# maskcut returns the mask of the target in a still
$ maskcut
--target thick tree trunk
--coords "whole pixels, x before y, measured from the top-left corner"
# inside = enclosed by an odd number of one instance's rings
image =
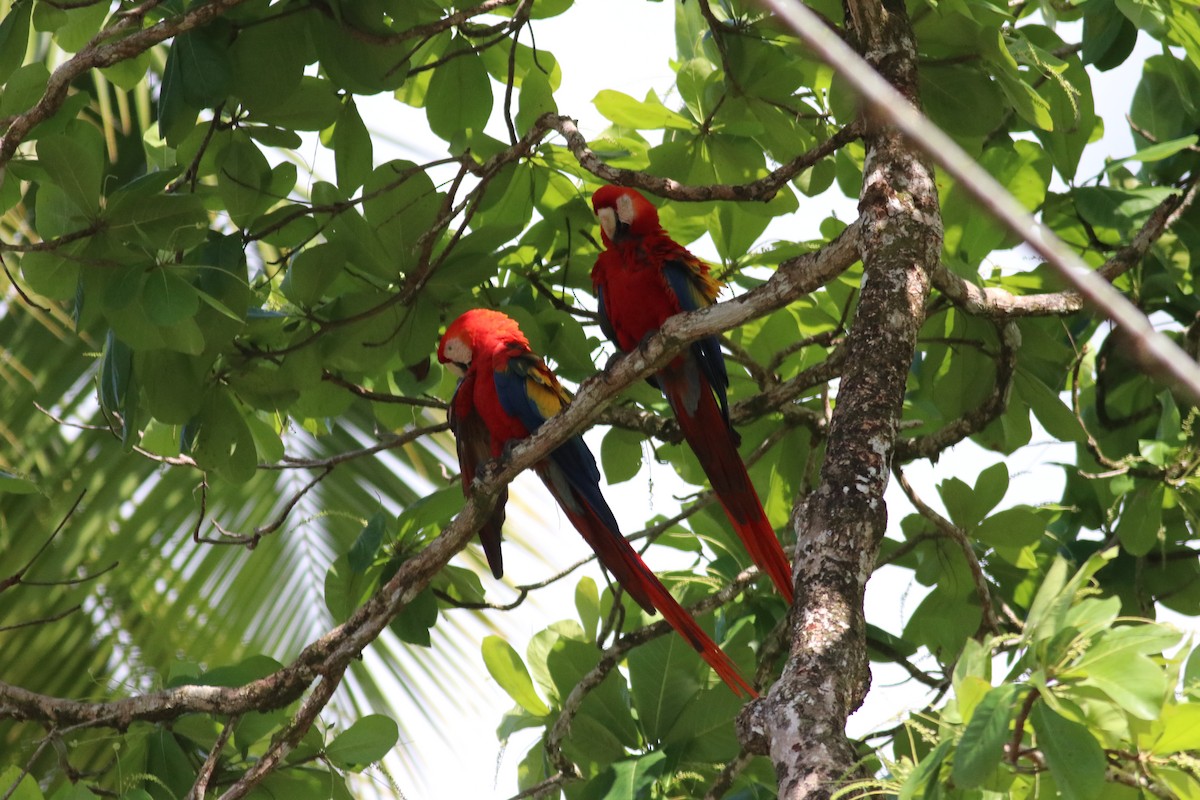
[[[887,519],[884,498],[907,379],[929,289],[929,277],[941,258],[942,226],[931,164],[892,129],[869,129],[860,209],[862,226],[860,248],[864,269],[859,305],[847,341],[848,355],[833,415],[818,489],[798,506],[793,521],[799,540],[796,556],[797,600],[791,616],[791,649],[781,679],[743,723],[747,740],[765,745],[776,766],[781,798],[828,798],[839,781],[854,776],[858,756],[844,732],[847,717],[860,705],[871,683],[865,643],[864,588],[873,568]],[[915,44],[903,3],[846,0],[847,27],[861,54],[912,102],[919,103]]]

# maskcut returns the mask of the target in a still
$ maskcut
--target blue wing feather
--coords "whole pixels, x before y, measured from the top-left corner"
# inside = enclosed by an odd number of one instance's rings
[[[495,382],[498,396],[505,411],[518,419],[532,435],[548,419],[558,413],[570,401],[541,359],[529,353],[509,358],[506,368],[495,372]],[[549,479],[559,488],[560,500],[569,503],[581,498],[611,530],[619,530],[615,518],[599,489],[600,472],[593,456],[580,436],[573,436],[552,452],[546,467]],[[567,487],[574,491],[563,491]]]
[[[725,422],[729,425],[729,409],[727,395],[729,379],[719,341],[714,335],[695,341],[690,349],[716,396]],[[663,273],[670,288],[677,298],[683,311],[692,311],[713,305],[713,301],[703,294],[696,282],[694,268],[685,262],[674,260],[664,262]]]

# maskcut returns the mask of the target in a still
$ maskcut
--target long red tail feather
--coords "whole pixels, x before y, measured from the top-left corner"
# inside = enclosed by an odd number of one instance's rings
[[[560,499],[560,506],[605,567],[638,604],[650,613],[658,610],[667,622],[691,645],[735,694],[755,698],[758,694],[741,675],[736,666],[728,656],[705,632],[687,610],[679,604],[624,537],[618,531],[613,531],[594,515],[585,504],[581,504],[584,514],[574,513]]]
[[[683,368],[672,365],[657,375],[661,387],[674,409],[682,434],[696,455],[728,517],[752,560],[772,581],[789,605],[793,602],[792,570],[749,477],[732,434],[703,375],[699,374],[699,392],[693,391],[696,408],[694,414],[687,413],[686,393],[689,384]]]

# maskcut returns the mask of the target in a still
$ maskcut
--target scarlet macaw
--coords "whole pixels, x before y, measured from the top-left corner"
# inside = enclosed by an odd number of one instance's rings
[[[593,194],[592,203],[600,222],[605,251],[601,252],[591,273],[602,329],[621,351],[631,351],[673,315],[713,305],[721,285],[710,273],[709,265],[672,240],[661,226],[656,208],[635,189],[604,185]],[[738,439],[730,424],[727,395],[728,377],[718,338],[711,336],[698,340],[654,376],[652,381],[665,395],[686,441],[691,446],[734,528],[755,564],[763,570],[790,604],[793,597],[791,569],[738,452]]]
[[[503,313],[482,308],[466,311],[451,324],[439,342],[438,357],[462,378],[450,403],[449,422],[456,438],[464,494],[468,495],[478,466],[488,459],[501,456],[506,446],[535,432],[548,419],[561,411],[570,401],[554,374],[532,350],[516,322]],[[581,438],[575,435],[534,467],[537,473],[603,565],[648,614],[656,609],[694,648],[735,693],[756,696],[727,655],[711,639],[688,612],[681,607],[620,532],[615,518],[599,489],[600,474],[593,457]],[[500,546],[506,491],[479,535],[494,576],[503,574]]]

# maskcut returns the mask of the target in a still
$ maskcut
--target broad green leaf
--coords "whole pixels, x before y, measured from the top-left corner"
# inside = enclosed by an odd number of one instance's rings
[[[44,63],[37,62],[18,67],[10,76],[4,86],[4,91],[0,95],[0,112],[7,116],[19,114],[29,110],[40,98],[45,90],[50,74]]]
[[[217,187],[227,212],[234,223],[241,227],[249,227],[275,201],[269,190],[272,174],[271,168],[263,153],[244,132],[235,131],[228,145],[222,151],[218,160]]]
[[[633,432],[614,427],[605,434],[601,444],[600,454],[606,480],[610,484],[622,483],[636,477],[642,466],[642,448],[644,440],[642,436]]]
[[[1008,106],[1000,88],[977,64],[923,65],[921,71],[921,96],[924,109],[931,120],[948,133],[960,139],[967,137],[982,137],[994,131],[1001,123]]]
[[[223,102],[227,97],[231,82],[232,68],[228,45],[234,40],[229,25],[224,19],[218,18],[210,24],[189,30],[175,37],[170,54],[177,59],[184,99],[188,105],[198,108],[211,108]]]
[[[381,512],[376,512],[369,520],[355,540],[348,553],[348,563],[351,570],[358,573],[365,572],[373,562],[380,548],[387,525],[389,516]]]
[[[324,750],[325,757],[337,767],[358,771],[373,763],[382,759],[397,743],[399,736],[398,728],[395,721],[389,717],[381,714],[373,714],[362,717],[352,724],[350,728],[337,735]]]
[[[1046,526],[1042,519],[1033,511],[1025,507],[1013,507],[996,513],[985,519],[970,535],[986,543],[999,547],[1022,547],[1039,541],[1045,534]]]
[[[580,800],[634,800],[650,796],[651,787],[661,778],[667,766],[667,753],[660,751],[656,751],[632,760],[624,760],[616,762],[587,782],[579,796]]]
[[[340,238],[333,241],[320,243],[305,249],[296,255],[289,265],[280,289],[291,302],[301,307],[308,307],[318,305],[331,285],[347,269],[348,249]]]
[[[1098,70],[1107,71],[1123,63],[1133,50],[1137,39],[1137,29],[1125,14],[1121,13],[1112,0],[1093,0],[1084,7],[1082,45],[1081,55],[1083,63],[1095,66]]]
[[[600,598],[596,583],[590,576],[584,576],[577,583],[575,593],[575,605],[586,635],[590,639],[594,639],[597,632],[601,611]]]
[[[303,76],[295,90],[288,97],[287,102],[255,109],[252,120],[298,131],[312,131],[323,130],[335,122],[343,106],[336,88],[328,79],[316,76]]]
[[[362,205],[366,221],[375,231],[390,262],[375,267],[381,275],[390,278],[404,273],[416,262],[418,239],[429,231],[437,216],[440,206],[440,197],[430,176],[410,161],[389,161],[375,169],[367,179],[363,187],[363,193],[367,198]],[[425,342],[433,341],[435,337],[430,336],[421,343],[427,349]]]
[[[489,673],[517,704],[535,716],[545,716],[551,711],[538,695],[528,671],[520,657],[507,641],[498,636],[489,636],[484,639],[482,646],[483,659]]]
[[[331,143],[335,154],[335,164],[339,188],[348,195],[362,185],[371,171],[373,163],[373,154],[371,138],[354,102],[348,99],[345,103],[335,125],[331,139]]]
[[[1134,556],[1145,555],[1153,549],[1158,542],[1163,515],[1164,486],[1158,482],[1139,482],[1132,493],[1126,495],[1116,527],[1116,532],[1124,549]]]
[[[388,626],[402,641],[424,647],[431,647],[432,643],[430,631],[437,621],[439,612],[437,599],[431,587],[420,592],[394,619]]]
[[[28,43],[30,23],[30,11],[34,4],[27,2],[12,5],[9,10],[0,21],[0,84],[7,82],[15,70],[20,67],[24,58]]]
[[[87,126],[75,125],[70,128],[70,133],[62,133],[37,139],[37,159],[50,175],[50,179],[64,191],[81,214],[89,217],[95,214],[100,201],[100,181],[104,171],[103,152],[103,143],[98,133]]]
[[[0,470],[0,493],[19,494],[30,494],[38,491],[37,484],[31,479],[8,471]]]
[[[493,100],[490,78],[481,59],[473,53],[466,53],[451,59],[434,70],[426,97],[426,111],[430,128],[436,134],[449,142],[468,131],[477,133],[481,132],[491,112]]]
[[[1059,634],[1077,593],[1091,577],[1117,555],[1116,547],[1093,554],[1069,579],[1070,564],[1061,556],[1057,556],[1047,571],[1029,608],[1023,635],[1035,642],[1045,641]]]
[[[975,502],[981,513],[986,515],[1001,501],[1007,492],[1009,485],[1009,472],[1006,462],[1000,461],[981,471],[974,486]]]
[[[55,43],[66,52],[74,53],[80,50],[100,32],[103,23],[109,11],[109,7],[101,2],[66,7],[66,21],[55,31]]]
[[[1169,704],[1163,709],[1160,717],[1163,725],[1162,732],[1154,742],[1152,749],[1154,755],[1169,756],[1190,751],[1194,752],[1200,749],[1200,704],[1190,703],[1186,704]]]
[[[1082,442],[1085,438],[1085,434],[1077,418],[1060,397],[1040,380],[1029,372],[1019,368],[1014,379],[1016,391],[1029,405],[1035,416],[1045,429],[1061,441],[1069,442],[1073,441]]]
[[[1000,763],[1005,744],[1010,738],[1009,726],[1018,689],[1015,684],[1003,684],[990,690],[975,708],[958,742],[953,761],[953,777],[956,784],[963,788],[973,788],[985,782]]]
[[[142,302],[150,319],[157,324],[165,326],[173,325],[194,315],[199,307],[198,293],[194,285],[177,273],[179,268],[162,267],[151,271],[146,275],[142,295]]]
[[[541,71],[535,70],[526,75],[520,87],[518,110],[514,120],[518,135],[522,135],[530,130],[537,119],[544,114],[559,111],[549,81]]]
[[[1100,689],[1127,712],[1140,719],[1149,720],[1157,719],[1162,710],[1166,695],[1167,683],[1163,670],[1145,655],[1125,653],[1090,662],[1082,672],[1085,676],[1082,682]]]
[[[147,411],[157,420],[172,424],[185,424],[199,412],[204,397],[205,375],[193,358],[185,354],[165,349],[155,349],[137,353],[135,359],[136,370],[145,377],[141,382],[146,401]]]
[[[230,93],[238,98],[254,120],[263,109],[275,109],[298,100],[293,96],[301,84],[307,57],[307,33],[302,22],[304,15],[281,14],[241,28],[230,47]]]
[[[1037,745],[1044,755],[1048,766],[1063,797],[1067,800],[1091,800],[1096,797],[1104,781],[1106,761],[1100,746],[1085,726],[1062,717],[1052,710],[1043,702],[1035,702],[1029,717],[1037,737]]]
[[[664,106],[652,89],[643,102],[618,91],[605,89],[599,92],[592,101],[596,108],[605,117],[618,125],[640,130],[671,128],[690,131],[696,127],[693,122]]]
[[[928,787],[933,788],[941,785],[940,776],[941,769],[948,755],[953,747],[953,741],[947,738],[943,740],[919,762],[906,778],[898,793],[898,800],[913,800],[930,796],[924,790]]]

